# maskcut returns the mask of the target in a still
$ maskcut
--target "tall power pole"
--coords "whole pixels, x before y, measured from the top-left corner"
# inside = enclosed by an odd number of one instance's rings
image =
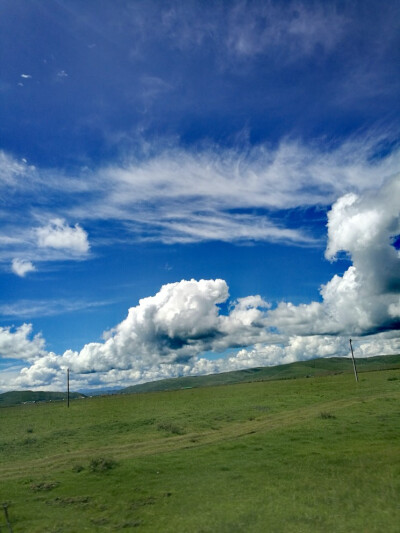
[[[358,379],[358,376],[356,366],[353,350],[352,344],[352,340],[350,338],[350,345],[352,357],[354,373],[356,381],[356,382],[360,381]]]
[[[70,393],[69,380],[70,371],[68,367],[67,370],[67,407],[69,408]]]

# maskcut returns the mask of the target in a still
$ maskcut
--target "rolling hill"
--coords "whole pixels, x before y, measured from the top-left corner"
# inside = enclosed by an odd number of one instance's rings
[[[28,391],[11,391],[0,394],[0,407],[5,407],[27,403],[31,403],[55,401],[59,401],[66,400],[67,396],[65,392],[36,391],[26,390]],[[85,397],[85,395],[78,393],[70,393],[70,399],[76,399]]]
[[[352,359],[340,357],[321,358],[268,367],[255,368],[201,376],[189,376],[160,380],[127,387],[115,392],[126,394],[132,393],[151,392],[194,388],[250,382],[321,376],[340,373],[353,372]],[[356,359],[357,368],[359,372],[400,368],[400,354]]]

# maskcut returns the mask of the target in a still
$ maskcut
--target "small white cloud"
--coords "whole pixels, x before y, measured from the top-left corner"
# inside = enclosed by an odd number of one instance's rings
[[[38,243],[39,247],[66,250],[80,254],[84,254],[88,252],[90,246],[88,240],[88,236],[85,230],[77,224],[72,227],[66,224],[65,220],[56,218],[50,221],[48,225],[41,227],[36,230]]]
[[[36,269],[32,262],[25,260],[16,258],[14,259],[13,259],[11,267],[13,272],[17,275],[21,277],[25,277],[26,274],[30,272],[35,271]]]
[[[28,74],[21,74],[21,75],[20,77],[25,79],[29,79],[33,77],[32,76]]]
[[[65,70],[62,70],[57,73],[58,78],[64,78],[68,77],[68,75]]]

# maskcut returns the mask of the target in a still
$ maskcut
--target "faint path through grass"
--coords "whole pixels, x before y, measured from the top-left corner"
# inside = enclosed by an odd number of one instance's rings
[[[321,415],[321,412],[328,412],[346,409],[361,403],[368,403],[386,398],[395,399],[400,399],[400,393],[394,391],[383,394],[332,400],[294,409],[293,408],[275,413],[266,412],[263,418],[230,423],[222,428],[165,437],[156,440],[152,439],[141,442],[119,444],[114,446],[94,447],[83,447],[78,450],[56,454],[39,459],[18,461],[2,467],[0,474],[0,480],[4,480],[26,476],[27,471],[41,471],[42,473],[58,471],[68,468],[72,468],[73,463],[79,461],[90,461],[93,455],[102,455],[123,459],[171,452],[183,449],[199,447],[239,438],[248,435],[293,426],[301,425],[305,422]]]

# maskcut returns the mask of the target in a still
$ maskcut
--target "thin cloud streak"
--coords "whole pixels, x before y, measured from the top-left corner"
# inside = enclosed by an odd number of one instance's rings
[[[27,299],[17,300],[11,303],[6,303],[0,304],[0,315],[4,318],[10,318],[17,317],[23,319],[29,319],[39,317],[53,316],[85,310],[93,309],[111,304],[114,300],[94,301],[90,301],[82,299],[68,299],[48,300],[29,300]]]
[[[344,193],[378,189],[386,177],[395,174],[400,166],[400,149],[396,147],[384,157],[380,153],[386,137],[371,134],[361,138],[350,139],[335,147],[308,145],[292,140],[284,140],[275,148],[262,145],[245,150],[225,149],[215,146],[197,151],[179,148],[163,149],[154,155],[90,171],[83,169],[78,177],[70,177],[54,170],[38,169],[23,162],[19,162],[3,152],[0,171],[0,188],[11,193],[10,206],[15,201],[25,202],[31,193],[41,191],[43,206],[28,207],[13,224],[6,207],[1,216],[9,221],[1,238],[6,246],[0,257],[8,262],[15,258],[36,262],[70,259],[84,259],[89,247],[85,226],[103,222],[120,225],[120,230],[114,233],[118,241],[129,236],[140,241],[157,241],[169,244],[219,240],[228,242],[249,241],[281,242],[299,245],[319,244],[317,239],[304,228],[286,228],[284,219],[277,221],[269,216],[278,210],[287,211],[300,207],[328,206]],[[58,219],[66,219],[56,229],[54,221]],[[62,191],[63,204],[56,200]],[[32,221],[39,225],[33,232]],[[50,240],[55,245],[43,247]],[[22,258],[18,249],[25,250]]]
[[[280,61],[291,62],[296,61],[301,57],[314,55],[316,51],[328,53],[334,49],[345,35],[348,22],[345,16],[339,14],[334,6],[323,4],[311,7],[297,2],[289,2],[288,5],[283,6],[274,2],[267,2],[254,8],[247,2],[240,2],[231,11],[228,18],[226,42],[226,46],[230,53],[247,58],[256,55],[269,55],[278,54]]]

